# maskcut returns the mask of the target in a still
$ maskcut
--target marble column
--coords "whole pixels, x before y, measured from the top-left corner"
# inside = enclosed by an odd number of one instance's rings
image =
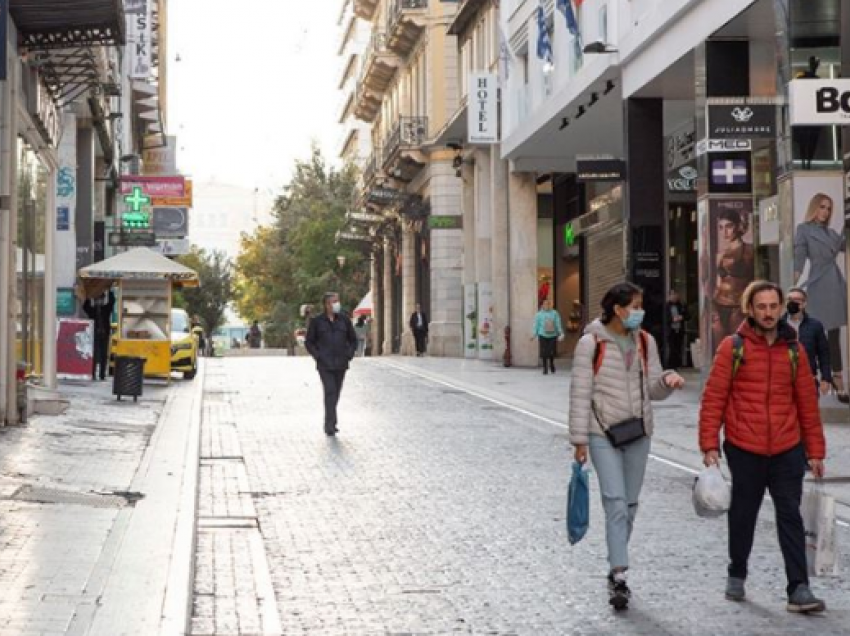
[[[429,330],[429,356],[460,357],[462,353],[462,300],[463,252],[464,238],[462,229],[436,229],[431,231],[431,258],[430,262],[431,286],[431,312]],[[461,180],[457,178],[449,160],[433,161],[429,166],[431,215],[461,216]]]
[[[492,227],[491,252],[491,270],[493,309],[493,322],[491,329],[494,348],[493,358],[501,364],[505,348],[504,328],[509,325],[510,285],[508,214],[508,202],[507,185],[508,173],[507,162],[501,160],[499,147],[495,146],[490,155]]]
[[[393,323],[393,276],[394,256],[393,252],[392,241],[389,237],[384,237],[384,244],[383,269],[383,293],[382,297],[383,319],[383,326],[384,338],[382,346],[382,355],[392,355]]]
[[[415,304],[421,300],[416,297],[416,267],[418,255],[416,251],[416,237],[413,230],[405,227],[402,234],[402,300],[402,326],[401,355],[415,355],[415,341],[412,333],[408,326],[408,320],[415,309]]]
[[[475,150],[475,189],[476,251],[475,255],[478,290],[478,358],[488,360],[493,358],[491,312],[493,306],[492,295],[492,278],[491,249],[492,241],[491,166],[489,150]]]
[[[510,292],[511,296],[510,325],[512,329],[512,361],[515,366],[534,367],[538,362],[538,346],[536,341],[531,341],[529,337],[537,310],[537,187],[535,175],[530,173],[511,173],[508,178],[509,188],[509,200]]]
[[[371,355],[375,356],[379,355],[382,343],[379,341],[380,333],[380,326],[382,319],[382,315],[380,311],[383,305],[382,300],[379,295],[379,278],[382,274],[378,266],[378,259],[373,252],[370,263],[370,288],[372,299],[372,319],[370,322],[370,338],[372,345]]]

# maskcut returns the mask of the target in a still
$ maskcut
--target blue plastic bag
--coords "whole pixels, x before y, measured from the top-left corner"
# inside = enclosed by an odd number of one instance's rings
[[[567,528],[570,544],[575,545],[584,537],[589,527],[590,516],[589,485],[588,473],[579,462],[573,462],[572,475],[569,486],[567,508]]]

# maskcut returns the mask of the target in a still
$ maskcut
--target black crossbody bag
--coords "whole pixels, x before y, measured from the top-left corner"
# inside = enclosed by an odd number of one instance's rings
[[[645,424],[643,417],[637,418],[630,418],[607,427],[602,422],[596,409],[595,402],[591,401],[594,414],[600,426],[611,444],[615,448],[621,448],[641,439],[646,436]],[[639,349],[637,351],[638,357],[641,397],[641,412],[644,412],[645,395],[644,390],[644,373],[642,353]]]

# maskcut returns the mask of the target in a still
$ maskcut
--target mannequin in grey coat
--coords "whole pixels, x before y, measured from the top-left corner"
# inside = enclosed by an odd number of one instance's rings
[[[837,258],[845,249],[845,238],[829,227],[834,205],[832,198],[825,194],[816,194],[810,202],[804,222],[798,226],[794,243],[794,259],[795,281],[799,280],[807,260],[811,266],[803,287],[809,296],[808,312],[823,323],[828,336],[835,389],[842,402],[847,399],[843,379],[843,358],[840,343],[840,329],[847,324],[847,290],[845,280],[838,265]]]

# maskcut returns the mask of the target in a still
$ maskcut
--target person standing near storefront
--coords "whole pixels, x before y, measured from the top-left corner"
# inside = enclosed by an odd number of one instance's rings
[[[416,302],[415,310],[411,315],[409,321],[409,325],[414,336],[417,357],[421,357],[425,354],[427,349],[428,329],[428,316],[423,312],[420,304]]]
[[[797,332],[799,342],[806,349],[817,392],[818,388],[821,394],[826,395],[833,386],[829,347],[825,332],[822,323],[806,311],[807,303],[807,295],[805,291],[799,288],[792,288],[788,293],[786,321]]]
[[[305,342],[306,349],[315,360],[323,387],[325,412],[324,427],[326,435],[333,436],[338,432],[337,406],[339,401],[346,373],[357,349],[358,339],[352,322],[342,311],[338,294],[328,291],[323,298],[323,312],[311,319]]]
[[[850,403],[850,398],[845,389],[843,374],[843,360],[840,335],[841,329],[847,322],[847,292],[845,279],[838,265],[837,259],[845,250],[845,239],[829,226],[835,205],[830,196],[820,193],[811,198],[804,222],[798,226],[794,242],[794,267],[796,286],[804,288],[808,296],[808,310],[822,322],[828,338],[832,376],[837,398],[843,403]],[[809,273],[802,285],[800,279],[807,261],[809,265]]]
[[[598,478],[606,522],[606,533],[609,567],[608,580],[609,602],[615,609],[626,609],[631,593],[625,576],[629,567],[629,546],[650,450],[653,431],[653,411],[651,401],[667,398],[673,390],[684,388],[684,380],[674,371],[662,370],[656,340],[641,328],[644,316],[642,289],[630,283],[621,283],[608,290],[602,301],[603,316],[589,325],[575,348],[570,395],[569,434],[576,462],[586,464],[589,452]]]
[[[683,364],[683,347],[685,343],[686,325],[688,318],[687,309],[676,290],[671,290],[665,307],[666,319],[665,329],[666,333],[666,368],[676,369]]]
[[[551,300],[545,298],[539,311],[536,315],[533,330],[532,340],[537,338],[539,342],[539,354],[543,364],[543,374],[546,375],[550,372],[555,373],[554,361],[556,353],[556,342],[563,339],[564,335],[561,319],[557,310],[553,309]]]
[[[756,281],[747,288],[742,302],[748,316],[735,335],[725,338],[718,348],[702,398],[699,417],[699,443],[706,466],[719,465],[722,447],[732,475],[732,498],[728,518],[729,552],[730,559],[725,595],[731,601],[745,601],[745,585],[758,516],[766,490],[770,493],[776,513],[777,529],[787,580],[788,611],[801,613],[822,612],[826,605],[810,591],[806,557],[804,525],[800,510],[806,463],[817,480],[823,477],[826,446],[816,394],[812,390],[813,379],[805,348],[799,347],[795,331],[782,320],[783,296],[781,287],[766,281]],[[721,428],[725,440],[721,446]]]
[[[114,293],[110,290],[95,298],[86,300],[83,305],[83,311],[94,324],[94,355],[92,371],[92,379],[105,380],[107,372],[111,334],[112,316],[116,301]]]

